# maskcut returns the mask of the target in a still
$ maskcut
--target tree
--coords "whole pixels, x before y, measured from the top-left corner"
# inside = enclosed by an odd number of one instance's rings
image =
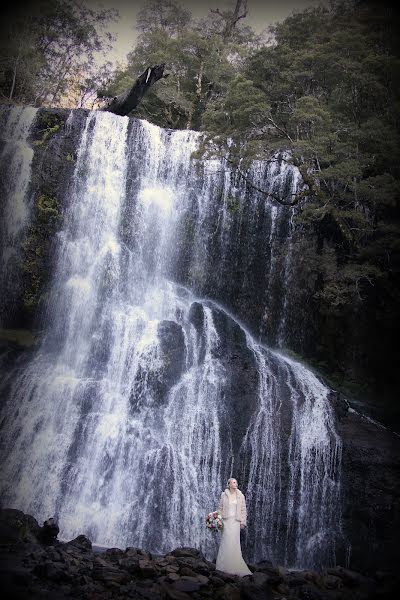
[[[235,29],[237,29],[239,21],[247,16],[248,12],[247,5],[247,0],[236,0],[235,6],[233,10],[225,11],[221,11],[219,8],[210,10],[211,13],[217,15],[221,18],[223,25],[222,29],[220,32],[224,41],[226,42],[231,39],[232,39]]]
[[[142,34],[146,34],[161,30],[167,34],[172,36],[176,36],[178,32],[183,31],[189,24],[191,20],[191,14],[189,10],[184,8],[178,3],[173,0],[150,0],[139,12],[137,20],[137,28]]]
[[[226,93],[210,102],[203,116],[202,128],[208,133],[210,144],[205,144],[205,152],[215,152],[215,147],[225,156],[229,150],[230,162],[237,167],[238,174],[251,186],[245,167],[255,158],[267,159],[277,149],[284,150],[303,175],[303,184],[294,196],[280,197],[264,192],[272,201],[297,207],[295,220],[302,231],[319,231],[323,237],[329,230],[335,240],[339,263],[347,266],[339,271],[343,276],[339,285],[338,270],[327,270],[323,276],[324,284],[315,298],[332,306],[362,302],[369,286],[392,286],[388,272],[396,262],[397,245],[393,236],[393,220],[400,193],[399,171],[398,90],[394,84],[399,78],[399,61],[396,55],[395,22],[387,7],[372,3],[358,4],[346,2],[333,4],[329,7],[311,8],[291,16],[273,28],[274,44],[259,48],[250,56],[240,74],[230,81]],[[381,250],[384,245],[386,249],[386,260]]]
[[[250,29],[236,23],[230,27],[229,41],[224,33],[226,20],[231,13],[221,19],[215,19],[214,14],[200,21],[192,20],[188,11],[175,2],[165,0],[161,2],[152,2],[145,6],[139,14],[138,27],[140,34],[137,45],[128,57],[128,69],[119,72],[111,86],[101,92],[110,97],[116,96],[132,85],[138,74],[143,72],[149,65],[165,63],[169,73],[168,79],[160,82],[143,100],[141,104],[135,111],[135,115],[144,117],[160,125],[175,128],[199,128],[203,114],[210,100],[224,94],[228,84],[244,61],[256,39]]]
[[[117,13],[113,10],[93,10],[72,0],[39,0],[26,6],[17,5],[13,10],[9,10],[7,16],[2,23],[2,57],[0,63],[0,89],[3,96],[9,100],[31,103],[37,106],[62,105],[69,90],[79,78],[96,78],[98,71],[103,68],[96,65],[95,58],[96,54],[106,51],[112,38],[104,29]]]

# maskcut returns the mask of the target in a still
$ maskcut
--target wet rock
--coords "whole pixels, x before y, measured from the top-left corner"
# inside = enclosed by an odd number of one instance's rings
[[[241,593],[239,589],[236,585],[230,583],[226,583],[223,587],[218,589],[214,597],[218,600],[241,600]]]
[[[262,573],[258,573],[253,575],[242,578],[240,585],[240,589],[241,597],[246,600],[266,600],[266,593],[268,577]]]
[[[183,331],[181,326],[173,321],[163,320],[158,325],[159,351],[157,358],[157,368],[151,369],[147,369],[139,368],[137,374],[135,381],[135,394],[131,395],[130,402],[133,410],[137,407],[138,400],[142,393],[146,393],[154,404],[162,405],[167,401],[168,393],[171,388],[180,378],[185,361],[185,344]]]
[[[184,576],[177,580],[173,584],[174,589],[184,592],[188,593],[195,592],[200,590],[200,582],[194,577]]]
[[[400,585],[394,573],[384,571],[376,573],[374,578],[339,566],[319,571],[293,571],[271,565],[267,560],[253,566],[255,572],[243,578],[216,570],[214,565],[203,558],[201,552],[193,548],[178,548],[172,553],[152,559],[150,554],[137,548],[130,548],[125,551],[114,548],[93,555],[90,542],[84,535],[66,543],[58,542],[53,546],[29,542],[20,543],[9,553],[9,546],[0,546],[0,574],[7,584],[5,596],[13,599],[29,597],[33,600],[65,600],[70,597],[85,600],[108,600],[130,598],[141,600],[201,600],[317,600],[393,600]]]
[[[247,345],[246,335],[239,325],[224,312],[213,307],[212,312],[213,319],[219,338],[219,346],[213,350],[214,357],[219,359],[223,367],[226,379],[223,396],[221,398],[221,403],[225,409],[220,418],[220,427],[231,431],[232,443],[232,451],[235,456],[239,454],[241,442],[246,434],[251,418],[258,406],[257,386],[258,382],[258,371],[254,355]]]
[[[326,597],[323,592],[319,590],[311,584],[307,584],[302,586],[298,590],[298,596],[299,600],[326,600]]]
[[[176,565],[167,565],[169,566],[165,567],[165,572],[170,573],[177,573],[179,571],[179,567]]]
[[[158,334],[160,342],[161,355],[164,365],[162,373],[162,381],[168,389],[177,382],[181,374],[184,362],[185,348],[184,336],[182,327],[173,321],[169,321],[165,320],[160,322],[158,326]]]
[[[290,587],[295,587],[306,584],[308,583],[308,579],[304,577],[305,576],[299,573],[291,573],[286,576],[285,581]]]
[[[48,579],[57,582],[68,581],[71,577],[64,569],[60,564],[54,563],[50,561],[45,562],[35,566],[33,570],[33,573],[40,578],[44,579]]]
[[[342,587],[342,579],[339,577],[332,575],[328,574],[325,574],[320,578],[320,582],[325,588],[330,589],[338,589]],[[304,581],[303,579],[303,583],[305,583]],[[289,585],[291,585],[290,582]]]
[[[276,586],[277,591],[282,594],[288,594],[290,591],[289,585],[286,585],[288,584],[283,582]]]
[[[204,586],[204,585],[208,585],[210,582],[210,578],[204,575],[198,574],[197,573],[196,578],[200,583],[200,584]]]
[[[106,558],[114,562],[118,562],[119,560],[125,556],[125,552],[122,550],[118,548],[109,548],[105,551],[104,555]]]
[[[87,552],[92,550],[92,543],[84,534],[78,536],[72,540],[68,542],[67,541],[67,546],[71,546],[75,548],[80,551]]]
[[[266,588],[266,587],[269,582],[269,577],[265,574],[260,572],[256,572],[251,575],[252,576],[246,576],[248,577],[244,578],[244,583],[248,580],[257,587],[262,588]]]
[[[181,571],[183,567],[184,568],[188,568],[199,573],[204,575],[208,575],[210,570],[208,564],[204,561],[200,559],[189,557],[179,558],[178,556],[177,561]]]
[[[151,553],[139,548],[133,547],[127,547],[124,553],[125,556],[132,557],[138,557],[142,559],[150,560],[153,558],[152,557]]]
[[[210,571],[214,571],[216,570],[216,566],[215,563],[213,563],[207,560],[204,560],[205,565],[206,564]]]
[[[365,581],[365,577],[358,573],[348,569],[346,569],[340,566],[336,566],[338,567],[330,568],[326,569],[326,573],[331,575],[337,577],[341,578],[343,582],[346,586],[351,588],[361,586]]]
[[[216,570],[214,575],[225,582],[233,582],[237,581],[237,576],[226,573],[222,571]]]
[[[203,331],[204,323],[204,312],[203,308],[201,304],[197,302],[193,302],[190,307],[189,314],[189,320],[194,326],[196,330],[199,334]]]
[[[139,563],[140,559],[136,556],[125,556],[125,557],[121,559],[118,561],[118,565],[123,569],[127,571],[132,574],[134,574],[140,572],[140,568]]]
[[[398,567],[398,541],[400,533],[400,480],[399,476],[400,462],[400,438],[384,428],[376,425],[355,412],[348,410],[342,418],[338,420],[338,431],[343,443],[342,476],[341,484],[342,488],[343,508],[342,520],[344,533],[348,545],[343,549],[338,561],[345,565],[346,551],[350,551],[350,565],[352,570],[373,572],[378,569],[395,571]]]
[[[183,576],[190,576],[195,577],[196,575],[195,571],[188,567],[182,567],[179,572]]]
[[[55,548],[51,545],[47,550],[47,556],[51,561],[56,562],[64,562],[64,558],[62,552],[60,552]]]
[[[213,586],[216,587],[221,587],[225,585],[225,583],[223,579],[219,577],[215,576],[212,576],[211,580],[210,580]]]
[[[254,570],[257,571],[267,571],[272,569],[273,570],[274,568],[272,562],[268,560],[264,560],[259,562],[254,565]]]
[[[182,591],[176,589],[171,585],[169,585],[165,584],[162,589],[166,595],[166,597],[170,600],[189,600],[192,598],[188,594]]]
[[[140,559],[142,560],[139,560],[139,566],[140,574],[144,577],[155,577],[158,573],[158,572],[154,564],[148,560],[144,559]]]
[[[55,519],[56,518],[48,518],[43,524],[42,528],[40,529],[39,536],[40,541],[45,544],[53,544],[57,538],[59,531],[59,527]]]
[[[170,552],[170,555],[176,557],[182,558],[183,557],[189,557],[204,560],[204,556],[202,552],[199,550],[195,548],[189,547],[179,547]]]
[[[40,527],[37,521],[31,515],[26,515],[21,511],[14,509],[6,509],[0,509],[0,541],[2,545],[30,542],[38,542],[40,530]]]
[[[153,557],[154,563],[158,566],[162,568],[163,568],[169,565],[168,561],[163,557],[155,559]]]
[[[93,570],[92,575],[94,579],[109,583],[111,582],[119,584],[127,580],[127,573],[111,565],[107,565],[95,562],[93,566]]]

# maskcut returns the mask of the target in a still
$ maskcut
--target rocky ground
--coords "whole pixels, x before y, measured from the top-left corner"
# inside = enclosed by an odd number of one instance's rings
[[[103,551],[92,547],[91,541],[83,535],[65,543],[57,540],[58,526],[51,518],[40,527],[35,518],[13,509],[1,509],[0,514],[0,568],[2,597],[7,599],[60,600],[75,598],[89,600],[133,599],[164,600],[216,599],[225,600],[367,600],[393,598],[399,586],[399,580],[392,573],[378,572],[368,576],[339,566],[318,572],[309,570],[293,571],[273,565],[267,561],[249,566],[253,574],[242,579],[216,570],[215,564],[206,560],[199,550],[192,548],[178,548],[163,556],[153,555],[141,549],[130,547],[123,550],[114,548]]]

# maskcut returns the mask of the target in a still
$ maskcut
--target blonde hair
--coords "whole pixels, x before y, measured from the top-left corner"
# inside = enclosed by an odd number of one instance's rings
[[[229,487],[229,485],[232,480],[235,480],[237,483],[237,479],[232,477],[228,479],[227,484],[228,489]]]

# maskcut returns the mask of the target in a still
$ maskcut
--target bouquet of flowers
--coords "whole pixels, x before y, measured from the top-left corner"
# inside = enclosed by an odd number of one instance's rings
[[[215,532],[219,530],[222,530],[224,525],[221,513],[219,511],[215,511],[209,513],[206,518],[206,525],[211,531]]]

